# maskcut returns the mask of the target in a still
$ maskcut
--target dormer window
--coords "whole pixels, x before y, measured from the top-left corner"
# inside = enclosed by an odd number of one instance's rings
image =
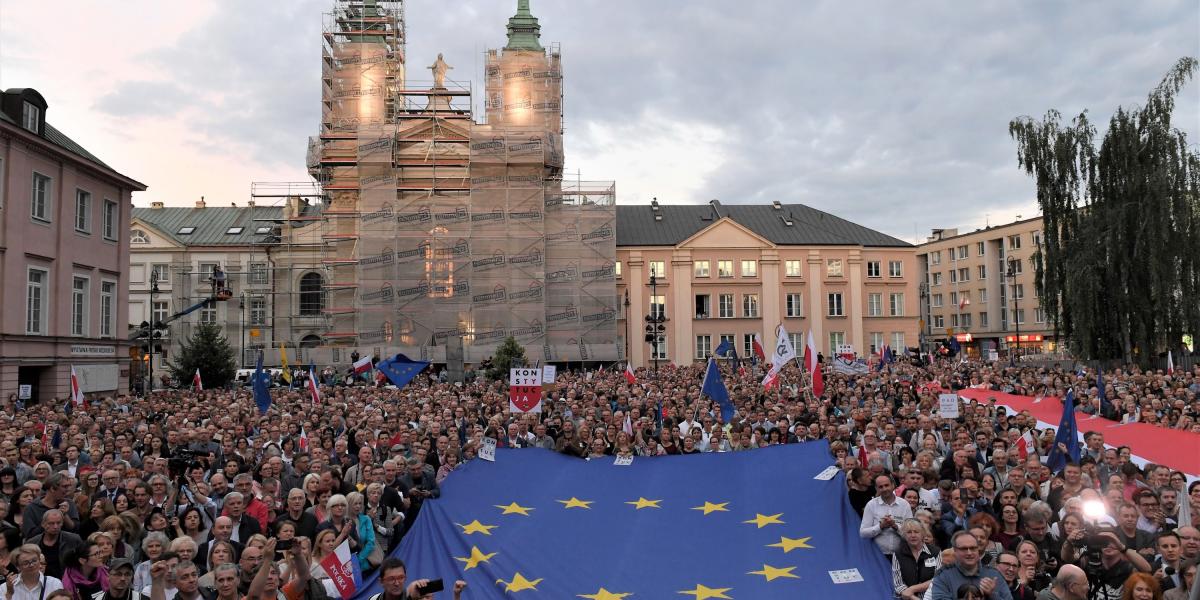
[[[36,134],[39,134],[39,124],[41,116],[41,111],[39,107],[27,101],[23,102],[22,117],[22,124],[24,128]]]
[[[197,229],[193,226],[184,226],[179,229],[177,233],[179,235],[191,235]]]
[[[229,235],[237,235],[243,232],[244,228],[239,226],[234,226],[236,227],[231,227],[227,229],[226,234]]]
[[[142,244],[150,243],[148,237],[144,231],[136,229],[131,231],[130,241],[131,243]]]

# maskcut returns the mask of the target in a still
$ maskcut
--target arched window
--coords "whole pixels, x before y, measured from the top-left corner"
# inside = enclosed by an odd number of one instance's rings
[[[303,337],[300,342],[300,348],[315,348],[320,346],[321,339],[319,336],[312,334]]]
[[[299,314],[303,316],[319,316],[324,308],[323,278],[319,273],[311,272],[301,276],[299,287]]]
[[[133,229],[131,232],[130,243],[145,244],[150,242],[147,235],[144,231],[137,229]]]

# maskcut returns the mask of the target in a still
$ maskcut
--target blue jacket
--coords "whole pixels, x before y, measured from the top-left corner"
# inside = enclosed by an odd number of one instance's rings
[[[1004,579],[997,570],[988,566],[980,565],[976,575],[970,576],[964,575],[956,564],[945,568],[934,577],[931,587],[933,600],[954,600],[958,598],[957,591],[963,584],[971,584],[978,586],[981,579],[988,577],[995,578],[996,585],[988,600],[1012,600],[1011,592]]]

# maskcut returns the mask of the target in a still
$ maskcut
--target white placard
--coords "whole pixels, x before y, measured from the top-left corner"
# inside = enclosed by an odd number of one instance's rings
[[[999,360],[998,350],[988,350],[988,360],[994,362]]]
[[[24,384],[18,386],[18,400],[26,400],[31,399],[32,384]]]
[[[836,584],[840,584],[861,582],[865,581],[857,568],[849,568],[851,569],[835,570],[828,571],[832,581]]]
[[[615,466],[630,466],[633,461],[633,456],[616,456],[614,463]]]
[[[497,443],[496,439],[484,437],[477,455],[480,459],[492,462],[495,462]]]
[[[955,419],[959,417],[959,409],[958,394],[939,394],[939,413],[940,417],[950,419]]]
[[[547,365],[542,367],[542,383],[547,384],[551,384],[555,383],[556,377],[556,365]]]
[[[839,468],[831,465],[823,470],[814,477],[815,480],[819,480],[826,481],[830,480],[839,472]]]

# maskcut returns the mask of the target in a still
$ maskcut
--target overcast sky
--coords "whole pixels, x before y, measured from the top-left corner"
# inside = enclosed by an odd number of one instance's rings
[[[1040,116],[1053,107],[1070,117],[1086,109],[1102,129],[1115,106],[1139,104],[1180,56],[1200,56],[1200,4],[1193,0],[1058,2],[858,2],[770,0],[532,0],[533,12],[541,20],[543,43],[560,42],[564,58],[567,167],[588,179],[615,179],[620,203],[700,203],[715,197],[726,203],[801,202],[911,241],[934,227],[974,228],[1036,215],[1032,181],[1019,171],[1007,124],[1016,115]],[[211,203],[246,202],[252,181],[304,181],[307,140],[319,126],[320,25],[331,0],[121,0],[68,0],[53,4],[32,0],[0,0],[0,87],[36,87],[48,99],[48,120],[117,169],[151,186],[134,203],[190,204],[203,195]],[[483,49],[503,46],[506,20],[514,12],[516,0],[412,0],[406,4],[410,78],[424,79],[438,51],[453,68],[448,77],[480,88]],[[1175,120],[1195,144],[1200,137],[1200,82],[1192,81],[1178,105]]]

